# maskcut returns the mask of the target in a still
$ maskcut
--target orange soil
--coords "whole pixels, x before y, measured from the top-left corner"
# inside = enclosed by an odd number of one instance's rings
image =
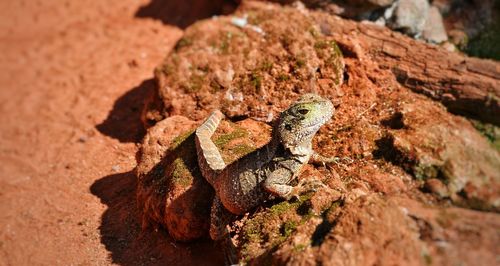
[[[220,255],[209,241],[189,246],[171,242],[162,231],[141,231],[135,203],[135,178],[133,173],[137,144],[144,132],[140,125],[139,116],[143,97],[153,86],[153,71],[182,34],[181,28],[144,15],[136,15],[140,8],[149,4],[149,0],[101,1],[32,0],[28,1],[0,1],[0,232],[0,265],[105,265],[113,263],[124,265],[151,264],[221,264]]]

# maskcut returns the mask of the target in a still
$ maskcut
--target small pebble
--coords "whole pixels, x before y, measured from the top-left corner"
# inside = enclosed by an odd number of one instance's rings
[[[433,178],[431,179],[426,180],[424,187],[431,192],[442,198],[449,196],[448,188],[438,179]]]
[[[121,166],[116,165],[112,166],[112,170],[115,172],[119,172],[120,171],[120,167]]]

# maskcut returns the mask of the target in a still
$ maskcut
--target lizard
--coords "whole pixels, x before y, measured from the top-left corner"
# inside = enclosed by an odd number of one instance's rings
[[[260,205],[265,201],[275,197],[287,200],[297,196],[301,193],[310,190],[310,185],[315,182],[306,183],[302,180],[295,186],[290,185],[300,173],[303,166],[310,162],[329,162],[333,160],[316,153],[312,148],[312,139],[322,125],[331,119],[335,110],[331,101],[316,94],[304,94],[287,109],[280,114],[279,118],[274,121],[271,141],[262,147],[228,165],[224,161],[218,149],[211,139],[220,122],[225,117],[220,110],[213,111],[205,121],[196,129],[195,137],[198,162],[202,175],[215,190],[215,195],[211,206],[209,235],[212,239],[218,241],[228,235],[227,226],[235,216],[243,214]]]

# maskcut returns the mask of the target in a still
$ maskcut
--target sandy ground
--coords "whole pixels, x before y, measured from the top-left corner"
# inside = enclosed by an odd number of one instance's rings
[[[151,3],[146,0],[98,1],[40,0],[24,1],[0,1],[0,221],[0,265],[98,265],[179,264],[222,263],[211,241],[189,246],[170,242],[163,231],[141,231],[135,203],[135,179],[133,173],[137,143],[144,133],[139,120],[142,96],[153,87],[153,71],[182,34],[180,27],[143,15],[137,16],[138,9]]]

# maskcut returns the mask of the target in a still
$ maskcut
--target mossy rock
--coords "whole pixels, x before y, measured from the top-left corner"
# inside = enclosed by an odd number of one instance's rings
[[[179,241],[188,241],[207,236],[210,218],[210,209],[214,191],[202,176],[197,162],[194,131],[197,124],[191,121],[182,130],[171,130],[180,128],[171,125],[180,121],[163,121],[149,130],[142,147],[141,154],[158,154],[158,162],[152,167],[145,169],[146,162],[139,160],[138,173],[139,178],[138,197],[139,202],[143,209],[145,220],[147,222],[165,227],[173,238]],[[221,152],[224,160],[228,164],[264,145],[270,140],[271,130],[267,124],[248,119],[237,123],[222,121],[212,139]],[[161,149],[156,148],[156,153],[150,151],[154,149],[146,143],[162,143]],[[152,156],[139,156],[144,159]]]
[[[322,32],[322,27],[309,16],[292,7],[284,7],[279,11],[263,8],[257,3],[244,2],[236,13],[231,16],[223,16],[198,22],[189,27],[172,52],[155,71],[155,76],[159,85],[156,94],[162,104],[147,108],[145,116],[155,120],[162,118],[148,113],[161,114],[165,117],[174,114],[186,114],[190,119],[197,120],[205,119],[211,110],[220,108],[229,117],[250,117],[268,121],[277,116],[279,111],[284,109],[301,94],[314,91],[319,94],[335,97],[331,92],[338,91],[343,82],[344,60],[341,51],[331,35]],[[246,18],[247,25],[242,27],[234,23],[234,18]],[[322,86],[311,86],[319,80]]]
[[[252,260],[256,264],[266,264],[265,262],[271,259],[270,254],[296,230],[298,226],[308,221],[313,215],[310,210],[310,201],[311,195],[307,194],[292,202],[288,201],[284,201],[269,207],[264,210],[257,213],[245,221],[241,233],[240,256],[243,260],[248,262]]]
[[[445,118],[448,114],[441,110],[437,111],[424,104],[408,104],[401,104],[401,121],[405,126],[398,129],[391,129],[388,133],[388,137],[386,158],[402,166],[414,175],[417,180],[422,181],[433,179],[438,179],[446,186],[449,193],[437,193],[444,197],[450,197],[455,204],[479,210],[500,211],[500,155],[495,147],[496,132],[494,127],[477,123],[475,128],[465,119],[457,118],[449,119],[445,127],[434,122],[429,117],[440,117]],[[484,130],[483,134],[488,138],[481,136],[475,129]]]

